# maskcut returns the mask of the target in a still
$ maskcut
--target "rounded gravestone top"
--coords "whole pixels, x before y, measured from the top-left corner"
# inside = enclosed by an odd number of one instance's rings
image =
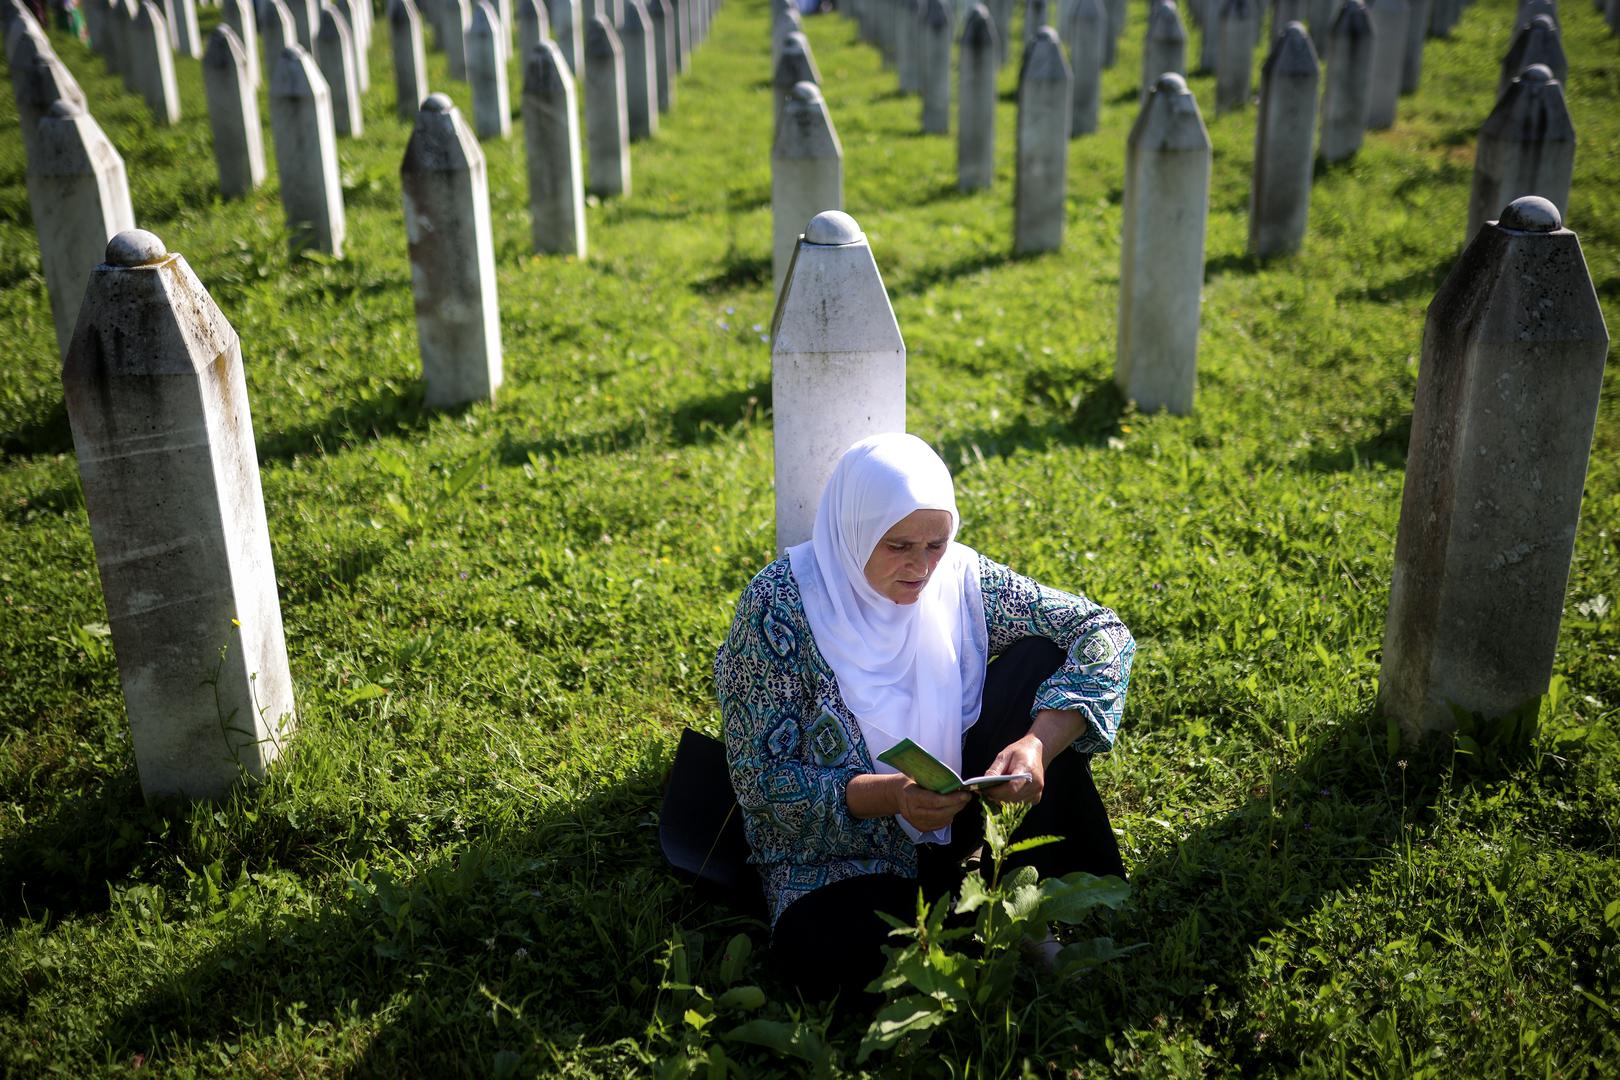
[[[1554,77],[1550,67],[1541,63],[1535,63],[1526,67],[1518,78],[1522,81],[1538,84],[1544,84],[1553,81]]]
[[[1155,83],[1155,91],[1173,94],[1183,94],[1188,92],[1185,80],[1181,74],[1174,72],[1165,72],[1160,75]]]
[[[1034,37],[1034,41],[1049,41],[1055,44],[1061,43],[1061,38],[1057,30],[1053,27],[1049,25],[1042,25],[1036,33]]]
[[[451,98],[446,93],[436,92],[429,95],[422,103],[420,107],[422,111],[437,113],[447,113],[455,108]]]
[[[167,257],[168,253],[161,239],[147,230],[131,229],[117,233],[107,244],[105,260],[107,264],[120,267],[133,268],[157,262]]]
[[[855,220],[849,214],[836,210],[826,210],[816,215],[807,225],[804,236],[806,242],[822,246],[840,246],[858,243],[864,239],[864,235]]]
[[[58,99],[51,104],[47,111],[46,115],[54,119],[68,119],[81,115],[84,110],[78,103],[68,99]]]
[[[1557,25],[1554,19],[1550,15],[1543,13],[1535,16],[1529,21],[1528,26],[1556,31]]]
[[[1531,195],[1515,199],[1502,213],[1498,224],[1502,227],[1518,231],[1545,233],[1557,231],[1562,227],[1561,216],[1555,204],[1544,197]]]
[[[789,94],[795,102],[807,104],[817,104],[823,100],[821,91],[816,83],[807,80],[795,83]]]

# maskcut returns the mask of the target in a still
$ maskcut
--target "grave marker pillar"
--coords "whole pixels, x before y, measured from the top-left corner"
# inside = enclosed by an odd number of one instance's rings
[[[313,59],[298,45],[285,47],[271,71],[269,97],[272,130],[283,206],[293,255],[309,246],[326,254],[341,258],[346,226],[339,176],[330,92]]]
[[[204,81],[214,152],[220,179],[220,191],[226,199],[244,197],[264,181],[266,169],[257,95],[251,83],[245,50],[229,25],[222,22],[211,36],[202,63]]]
[[[1061,249],[1066,215],[1065,203],[1072,89],[1072,73],[1064,57],[1060,40],[1054,28],[1042,25],[1026,49],[1020,72],[1018,98],[1013,252],[1020,255]]]
[[[1303,23],[1293,22],[1275,42],[1263,67],[1250,201],[1248,251],[1261,257],[1297,252],[1305,239],[1313,172],[1317,93],[1321,68]]]

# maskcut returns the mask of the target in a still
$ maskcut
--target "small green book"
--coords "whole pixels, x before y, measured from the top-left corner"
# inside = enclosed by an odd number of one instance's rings
[[[878,756],[878,760],[890,765],[923,787],[940,794],[946,794],[962,788],[978,788],[1018,780],[1033,779],[1029,772],[1000,775],[989,775],[963,779],[949,766],[942,762],[925,749],[908,738],[902,740]]]

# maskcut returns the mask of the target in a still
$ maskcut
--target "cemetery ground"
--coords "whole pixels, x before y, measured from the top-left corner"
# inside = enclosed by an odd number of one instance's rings
[[[218,202],[199,65],[176,59],[184,118],[157,129],[98,59],[54,33],[53,42],[127,163],[137,221],[182,253],[240,334],[298,707],[299,728],[266,781],[219,805],[145,806],[131,759],[8,95],[0,95],[0,1073],[619,1075],[729,1060],[737,1073],[1613,1075],[1620,1068],[1620,370],[1607,370],[1551,691],[1528,745],[1466,718],[1462,736],[1404,748],[1373,705],[1425,307],[1461,249],[1477,127],[1490,111],[1512,5],[1486,0],[1427,48],[1421,89],[1353,161],[1317,172],[1304,252],[1275,262],[1244,255],[1255,110],[1214,115],[1212,76],[1191,78],[1215,146],[1196,413],[1140,416],[1111,386],[1124,141],[1134,114],[1145,6],[1132,5],[1097,132],[1071,143],[1068,225],[1061,253],[1010,257],[1014,63],[1002,71],[995,187],[958,195],[954,137],[919,134],[919,102],[895,92],[850,20],[807,20],[846,159],[846,206],[868,233],[909,348],[908,423],[956,470],[964,541],[1052,584],[1116,607],[1141,646],[1117,750],[1095,763],[1135,886],[1130,901],[1075,931],[1139,949],[1067,983],[1022,974],[1013,994],[857,1064],[863,1024],[798,1006],[764,964],[765,929],[683,888],[656,847],[660,785],[682,725],[717,731],[709,665],[741,586],[773,555],[768,10],[760,0],[732,0],[683,80],[658,136],[633,148],[634,195],[589,208],[587,260],[534,256],[529,251],[522,139],[487,141],[507,381],[496,405],[430,415],[422,397],[397,170],[409,128],[394,118],[386,31],[373,42],[364,137],[339,141],[349,234],[345,257],[288,259],[275,178],[247,200]],[[1620,326],[1620,48],[1586,0],[1564,0],[1569,106],[1580,139],[1568,223],[1580,236],[1612,333]],[[429,52],[430,80],[470,116],[470,95]],[[729,984],[760,986],[712,1007],[694,992],[660,988],[686,975],[718,999]]]

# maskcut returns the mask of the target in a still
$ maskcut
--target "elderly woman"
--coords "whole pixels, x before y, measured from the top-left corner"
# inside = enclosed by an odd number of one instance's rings
[[[1032,803],[1019,835],[1058,835],[1064,840],[1019,854],[1046,876],[1076,871],[1124,875],[1118,848],[1090,774],[1089,755],[1110,749],[1119,723],[1135,645],[1115,614],[1079,596],[1045,587],[955,541],[959,522],[949,470],[927,445],[913,436],[889,434],[864,439],[845,451],[822,493],[812,537],[763,569],[746,588],[714,666],[731,777],[771,918],[773,952],[784,973],[812,998],[861,989],[882,969],[881,947],[889,928],[876,912],[912,917],[919,885],[931,901],[960,883],[961,861],[982,842],[982,817],[965,791],[938,795],[876,759],[907,737],[965,776],[1028,773],[1030,778],[979,789],[994,801]]]

